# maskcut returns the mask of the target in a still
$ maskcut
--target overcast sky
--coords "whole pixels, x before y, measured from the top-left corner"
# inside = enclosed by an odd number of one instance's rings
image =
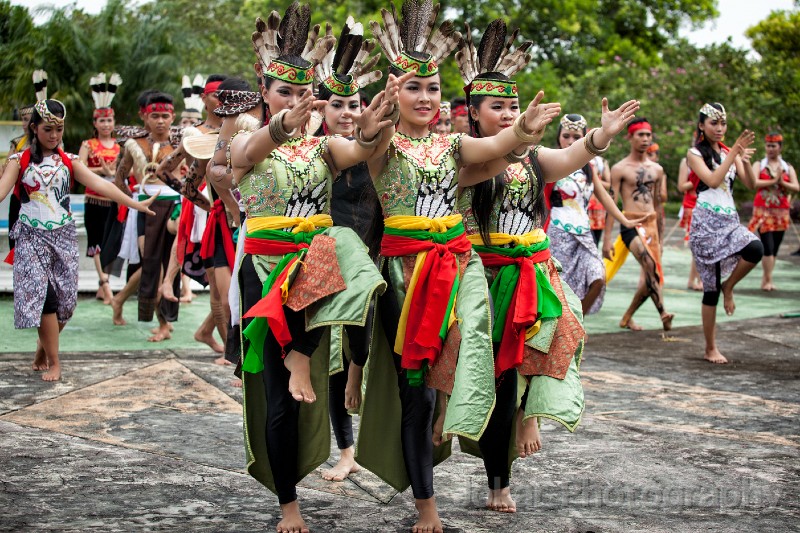
[[[714,43],[722,43],[730,36],[734,45],[741,48],[750,48],[750,41],[744,34],[746,29],[766,17],[771,11],[781,9],[793,9],[793,0],[718,0],[719,18],[706,24],[702,29],[691,31],[686,29],[681,33],[688,37],[691,42],[702,46]],[[11,0],[12,4],[24,5],[35,8],[40,6],[49,5],[61,6],[75,4],[89,13],[98,13],[107,0],[77,0],[71,1],[57,0],[53,1],[39,0]]]

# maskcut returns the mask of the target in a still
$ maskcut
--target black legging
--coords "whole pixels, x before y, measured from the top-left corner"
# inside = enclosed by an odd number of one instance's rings
[[[329,377],[329,412],[333,430],[337,442],[337,446],[341,451],[354,445],[352,418],[345,407],[345,389],[347,382],[350,363],[347,357],[343,357],[343,370]],[[372,323],[374,315],[374,300],[370,306],[365,325],[364,327],[350,325],[344,326],[347,333],[352,361],[357,365],[363,367],[367,361],[371,339]]]
[[[595,245],[596,246],[598,245],[602,235],[603,229],[592,229],[591,231]]]
[[[764,250],[763,255],[766,257],[773,256],[777,256],[784,235],[784,231],[773,231],[769,232],[759,233],[760,239]]]
[[[427,499],[433,497],[433,457],[432,426],[436,395],[435,389],[429,388],[424,381],[420,386],[410,386],[405,371],[401,366],[401,357],[393,352],[393,359],[398,378],[399,393],[402,413],[401,426],[401,437],[404,461],[415,499]],[[383,327],[390,347],[394,347],[401,311],[385,265],[383,273],[384,279],[388,282],[386,291],[379,299],[379,306]]]
[[[293,398],[289,392],[289,383],[290,373],[283,364],[281,347],[270,329],[265,340],[262,377],[267,401],[267,419],[265,432],[268,457],[280,504],[287,504],[297,499],[295,484],[297,477],[298,445],[299,440],[298,427],[298,419],[300,403]],[[309,356],[314,352],[320,341],[323,333],[323,328],[316,328],[306,333],[304,312],[296,312],[284,307],[289,328],[293,341],[283,349],[287,355],[291,349]],[[262,298],[262,285],[254,268],[251,256],[245,255],[240,268],[240,285],[242,293],[242,308],[246,311]],[[245,319],[242,325],[243,329],[249,323],[250,319]],[[245,339],[244,349],[246,352],[248,343]]]
[[[721,289],[721,265],[718,261],[715,265],[715,284],[713,289],[704,287],[702,302],[705,305],[717,307]],[[744,260],[751,263],[756,264],[761,260],[764,254],[764,248],[761,241],[755,240],[748,243],[738,254]]]
[[[488,424],[479,442],[481,452],[488,480],[489,488],[495,490],[508,487],[510,478],[509,456],[509,449],[516,406],[517,380],[517,369],[510,369],[503,373],[496,381],[496,403]],[[495,345],[494,354],[498,351],[499,346]]]

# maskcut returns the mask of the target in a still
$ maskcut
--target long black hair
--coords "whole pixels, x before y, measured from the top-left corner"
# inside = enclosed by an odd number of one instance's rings
[[[717,165],[721,164],[722,159],[720,154],[713,149],[700,128],[700,124],[704,123],[708,116],[700,111],[699,115],[695,138],[696,138],[695,146],[700,153],[707,167],[713,170],[713,164],[715,161]],[[725,112],[724,108],[721,103],[716,102],[708,104],[712,107],[720,111]]]
[[[505,190],[505,170],[492,179],[486,180],[474,185],[471,205],[473,214],[478,225],[478,230],[484,243],[490,244],[489,234],[492,232],[490,226],[492,213],[494,212],[497,200],[503,197]],[[536,183],[536,195],[533,200],[532,213],[536,226],[540,225],[545,216],[544,191],[544,184],[542,172],[536,156],[532,154],[523,164],[527,172],[535,177]],[[482,95],[468,96],[467,106],[477,110],[488,96]],[[499,81],[509,81],[509,77],[497,72],[490,72],[479,75],[480,79]],[[472,137],[482,137],[479,122],[474,120],[470,108],[468,114]]]
[[[34,108],[29,126],[28,135],[28,144],[30,147],[30,152],[31,156],[30,161],[35,164],[40,164],[43,160],[44,156],[39,142],[34,142],[36,139],[35,129],[39,124],[43,123],[43,119],[39,112]],[[48,111],[60,118],[64,117],[66,113],[64,106],[59,102],[55,100],[45,100]]]

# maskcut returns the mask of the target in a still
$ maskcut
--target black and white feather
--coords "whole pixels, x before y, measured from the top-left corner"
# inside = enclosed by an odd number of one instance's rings
[[[458,50],[455,55],[456,62],[459,68],[464,83],[468,85],[480,75],[489,72],[498,72],[505,75],[510,79],[530,62],[532,56],[529,51],[533,44],[532,41],[525,41],[511,53],[511,48],[518,37],[519,31],[515,30],[508,37],[506,23],[500,19],[495,19],[487,28],[483,34],[477,50],[472,39],[472,29],[465,23],[465,32],[458,42]]]
[[[115,73],[108,75],[102,72],[90,78],[90,85],[92,92],[93,101],[96,109],[109,108],[116,94],[117,89],[122,83],[122,79],[119,74]]]
[[[47,72],[43,70],[35,70],[32,75],[32,80],[34,85],[35,93],[37,101],[47,100]]]
[[[203,111],[204,105],[200,95],[203,93],[204,87],[203,88],[204,77],[200,74],[196,74],[191,82],[189,75],[182,75],[182,92],[184,107],[185,110]]]
[[[369,56],[375,48],[374,41],[363,39],[363,26],[360,22],[356,22],[352,16],[348,16],[347,20],[337,41],[336,48],[332,47],[321,61],[315,66],[315,74],[319,83],[332,76],[334,72],[340,77],[353,76],[360,89],[381,79],[382,73],[378,70],[370,70],[376,65],[380,58],[379,54]]]

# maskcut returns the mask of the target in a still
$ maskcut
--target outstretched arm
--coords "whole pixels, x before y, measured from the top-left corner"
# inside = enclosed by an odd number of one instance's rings
[[[9,159],[6,163],[2,176],[0,179],[0,203],[4,200],[14,187],[19,176],[20,166],[18,159]]]
[[[385,97],[385,90],[375,96],[369,106],[358,115],[348,112],[341,114],[345,118],[354,118],[357,128],[356,135],[361,137],[362,142],[338,137],[331,138],[328,145],[336,170],[343,170],[363,161],[368,161],[378,154],[385,153],[388,147],[395,129],[392,121],[385,118],[393,104]]]
[[[205,161],[201,162],[193,159],[179,192],[196,205],[206,211],[210,211],[211,205],[206,195],[199,190],[199,186],[203,181],[203,172],[206,166]]]
[[[141,202],[133,200],[129,194],[120,190],[117,186],[113,185],[99,177],[79,161],[75,160],[72,164],[75,179],[87,187],[92,189],[115,202],[148,214],[155,214],[147,208],[156,199],[158,195],[153,196]]]

